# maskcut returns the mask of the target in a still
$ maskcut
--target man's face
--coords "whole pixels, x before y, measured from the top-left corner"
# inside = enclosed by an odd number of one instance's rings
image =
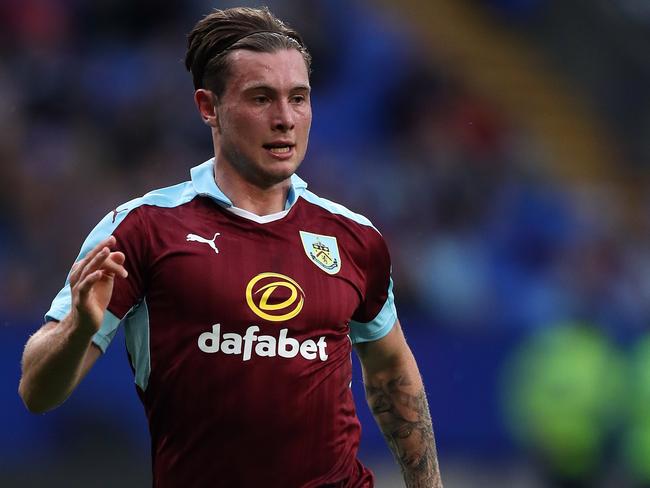
[[[216,104],[217,125],[215,142],[218,160],[231,165],[236,172],[246,180],[262,188],[266,188],[284,181],[294,173],[304,158],[307,147],[312,115],[310,101],[310,88],[307,68],[301,54],[295,48],[268,53],[262,53],[236,49],[230,56],[230,74],[223,94]]]

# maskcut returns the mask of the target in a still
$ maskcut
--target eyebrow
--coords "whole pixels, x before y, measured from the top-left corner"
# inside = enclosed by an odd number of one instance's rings
[[[253,84],[249,86],[244,87],[243,91],[247,92],[250,91],[261,90],[273,92],[277,91],[276,89],[268,85],[261,83],[257,84]],[[299,84],[295,86],[290,89],[291,92],[302,91],[310,92],[312,88],[308,85]]]

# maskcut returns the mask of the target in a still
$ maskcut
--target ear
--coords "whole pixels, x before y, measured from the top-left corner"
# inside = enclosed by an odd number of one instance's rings
[[[212,91],[204,89],[199,89],[195,91],[194,98],[201,117],[204,123],[209,126],[215,128],[218,126],[217,114],[215,106],[217,98]]]

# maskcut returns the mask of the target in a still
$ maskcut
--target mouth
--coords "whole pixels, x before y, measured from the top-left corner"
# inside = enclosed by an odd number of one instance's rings
[[[266,150],[277,159],[289,159],[293,155],[294,151],[295,144],[287,142],[279,142],[275,143],[263,144],[264,149]]]

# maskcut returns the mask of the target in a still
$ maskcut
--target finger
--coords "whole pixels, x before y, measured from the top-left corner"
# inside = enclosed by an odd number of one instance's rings
[[[114,236],[110,234],[110,236],[98,243],[95,247],[90,250],[82,260],[80,260],[80,263],[87,263],[91,261],[95,256],[104,250],[104,248],[110,248],[116,244],[116,240]]]
[[[113,262],[117,267],[116,274],[122,278],[128,278],[128,272],[124,266],[125,261],[126,259],[125,255],[121,252],[114,252],[109,255],[109,260]]]
[[[107,259],[112,256],[114,261],[121,265],[125,261],[125,257],[123,253],[118,251],[111,252],[109,247],[106,247],[99,249],[90,262],[87,262],[80,272],[78,279],[79,281],[84,279],[86,275],[97,270],[102,268]],[[108,243],[115,242],[114,237],[113,236],[105,241]],[[109,271],[116,271],[113,267],[109,265]],[[122,276],[124,272],[117,270],[118,274]]]
[[[80,282],[84,280],[86,276],[100,269],[103,264],[110,254],[110,251],[108,247],[104,247],[84,266],[79,276],[78,281]]]
[[[116,263],[120,265],[124,264],[126,258],[124,253],[119,251],[114,251],[110,253],[109,258]]]
[[[84,280],[90,274],[100,270],[111,277],[115,275],[126,278],[129,274],[119,261],[124,262],[125,258],[124,254],[120,252],[115,252],[111,253],[107,248],[103,248],[84,269],[79,279],[80,282]]]
[[[102,279],[105,275],[102,270],[97,270],[88,274],[79,284],[77,288],[79,295],[80,301],[84,302],[87,296],[93,285]]]
[[[110,247],[115,245],[116,241],[115,237],[112,235],[107,238],[103,240],[87,253],[85,257],[75,263],[71,269],[70,280],[71,283],[76,283],[80,278],[83,273],[85,266],[99,253],[106,247]]]
[[[75,283],[79,273],[79,269],[81,265],[81,261],[76,261],[71,268],[69,279],[69,283],[70,282],[72,286]]]
[[[104,272],[113,274],[120,277],[125,278],[128,276],[128,273],[124,266],[122,265],[125,259],[123,254],[119,252],[119,255],[115,256],[113,255],[117,253],[111,253],[107,258],[101,265],[100,267]]]
[[[129,275],[123,265],[125,261],[125,255],[121,252],[116,252],[108,253],[102,258],[104,254],[100,252],[95,258],[96,262],[91,263],[86,267],[88,273],[100,270],[107,274],[116,275],[125,278]]]

